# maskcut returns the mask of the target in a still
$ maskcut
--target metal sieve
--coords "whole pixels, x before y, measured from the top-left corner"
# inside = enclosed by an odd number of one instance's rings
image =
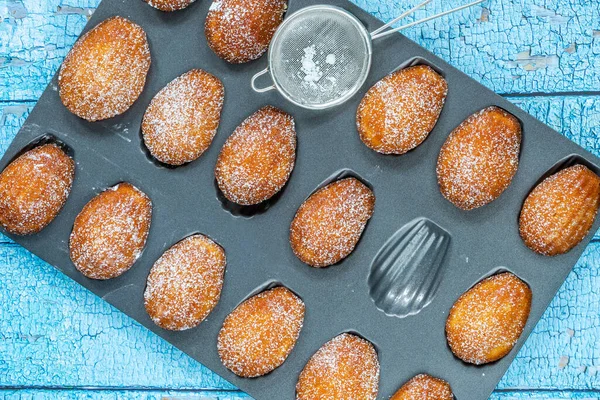
[[[388,29],[391,25],[420,9],[432,0],[426,0],[374,31],[369,33],[363,24],[351,13],[337,6],[325,5],[310,6],[299,10],[285,19],[273,36],[268,53],[268,67],[254,75],[251,80],[251,85],[254,91],[261,93],[276,89],[287,100],[301,107],[316,110],[329,108],[343,103],[353,96],[363,85],[368,75],[371,65],[373,40],[401,30],[483,2],[479,0],[396,28]],[[256,87],[256,79],[269,72],[273,85],[262,88]]]

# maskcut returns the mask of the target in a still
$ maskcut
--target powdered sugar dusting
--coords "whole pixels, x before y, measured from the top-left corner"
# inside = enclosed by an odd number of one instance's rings
[[[152,207],[150,199],[141,191],[128,183],[121,183],[102,192],[86,204],[75,220],[73,230],[70,237],[70,253],[71,259],[79,271],[89,278],[96,279],[109,279],[120,275],[130,269],[140,255],[145,245],[150,226]]]
[[[346,81],[352,77],[348,70],[356,70],[356,67],[347,60],[348,55],[344,48],[335,50],[339,52],[339,57],[334,53],[328,53],[334,49],[328,48],[326,44],[320,41],[313,42],[309,41],[310,44],[302,49],[300,60],[290,59],[284,60],[283,64],[286,65],[286,73],[292,73],[292,68],[296,63],[299,66],[294,76],[286,77],[285,82],[296,82],[300,85],[303,101],[307,101],[311,103],[315,101],[322,102],[327,102],[345,95],[349,89],[345,84],[339,85],[337,80]]]
[[[322,346],[310,359],[300,374],[296,388],[297,400],[373,400],[377,398],[380,372],[380,367],[376,351],[370,342],[351,334],[345,333],[334,338]]]
[[[371,60],[371,49],[370,42],[363,27],[346,14],[324,7],[310,8],[288,17],[272,43],[269,52],[269,61],[271,74],[281,93],[295,103],[304,107],[318,109],[327,108],[345,101],[358,90],[366,78]]]
[[[251,205],[260,203],[272,197],[285,185],[294,167],[296,146],[296,136],[294,119],[288,114],[272,106],[267,106],[262,108],[242,122],[227,140],[220,153],[215,168],[215,176],[220,189],[227,199],[235,203],[243,205]]]
[[[362,140],[366,145],[374,150],[384,154],[402,154],[415,148],[423,142],[434,127],[443,108],[447,92],[447,85],[446,80],[429,67],[424,65],[418,65],[400,70],[389,75],[379,81],[369,90],[360,103],[357,113],[357,127]]]
[[[0,175],[0,224],[9,232],[22,235],[39,232],[53,220],[59,212],[66,201],[71,189],[75,172],[75,165],[72,159],[58,146],[54,144],[44,144],[26,152],[10,163]]]
[[[329,266],[338,262],[350,254],[358,242],[367,222],[371,217],[374,211],[375,199],[373,192],[356,178],[345,178],[332,183],[320,189],[310,196],[299,208],[292,222],[290,230],[290,241],[292,249],[298,258],[309,265],[317,267]]]
[[[144,0],[151,6],[160,10],[169,12],[183,9],[187,7],[196,0]]]
[[[164,163],[172,165],[180,165],[194,160],[201,156],[210,145],[217,131],[219,124],[224,98],[224,87],[218,78],[202,70],[194,69],[182,75],[171,82],[156,95],[150,104],[143,118],[142,129],[145,144],[155,158]]]
[[[504,272],[485,279],[463,294],[452,307],[446,325],[448,344],[455,355],[466,362],[478,365],[495,361],[505,356],[519,339],[529,315],[531,304],[531,290],[524,282],[510,272]]]
[[[231,63],[242,63],[257,59],[266,51],[273,35],[280,24],[287,9],[287,2],[283,0],[216,0],[211,4],[205,23],[205,32],[209,46],[220,57]]]
[[[496,199],[509,185],[518,167],[521,138],[521,127],[519,121],[511,114],[497,107],[493,106],[481,110],[470,116],[455,129],[451,133],[440,151],[437,166],[437,174],[441,192],[450,201],[458,207],[467,210],[483,206]]]
[[[113,17],[104,21],[80,38],[66,57],[61,67],[58,79],[60,96],[63,103],[71,112],[88,121],[95,121],[110,118],[125,112],[132,105],[142,92],[151,61],[149,45],[144,30],[138,25],[122,17]]]
[[[146,310],[154,322],[162,328],[177,331],[189,329],[198,325],[205,319],[218,303],[223,285],[223,279],[226,262],[225,252],[219,245],[204,235],[198,234],[184,239],[167,250],[156,262],[150,271],[144,296]]]
[[[250,298],[241,304],[227,317],[219,334],[217,347],[222,362],[226,367],[239,376],[246,377],[257,377],[268,373],[283,364],[295,345],[303,325],[305,306],[301,299],[284,287],[278,287],[263,292]]]
[[[392,396],[390,400],[453,400],[454,396],[449,384],[444,380],[430,376],[426,374],[419,374],[411,379],[405,384]]]
[[[303,49],[303,55],[301,61],[301,67],[300,71],[304,74],[303,82],[311,83],[315,83],[319,81],[323,75],[323,73],[318,65],[315,61],[316,49],[314,44]]]
[[[562,254],[570,250],[586,236],[593,224],[600,205],[600,177],[583,165],[576,165],[564,169],[550,176],[540,183],[529,195],[525,201],[520,216],[520,233],[527,246],[539,253],[546,255],[553,255]]]

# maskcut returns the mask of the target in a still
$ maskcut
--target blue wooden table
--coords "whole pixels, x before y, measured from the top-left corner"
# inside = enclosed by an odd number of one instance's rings
[[[249,397],[96,297],[5,237],[0,236],[0,397],[14,399],[94,398],[98,399],[161,398],[202,398],[235,400]],[[600,157],[600,0],[489,0],[482,6],[406,31],[406,35]],[[597,234],[499,385],[492,399],[600,399],[600,238]],[[0,0],[0,154],[4,152],[98,4],[100,0]],[[417,1],[353,0],[359,5],[383,20],[389,20]],[[459,4],[458,0],[440,1],[417,13],[417,18]]]

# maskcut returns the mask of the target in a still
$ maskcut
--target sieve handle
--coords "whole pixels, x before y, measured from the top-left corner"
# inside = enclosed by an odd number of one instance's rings
[[[476,0],[472,2],[435,15],[418,20],[396,28],[385,30],[393,24],[418,10],[432,1],[430,0],[426,0],[419,4],[373,32],[371,32],[371,39],[374,40],[416,25],[441,17],[479,4],[484,2],[486,0]]]
[[[268,67],[263,70],[255,74],[251,79],[251,86],[254,91],[258,93],[262,93],[267,92],[276,88],[275,85],[273,85],[263,88],[258,88],[256,85],[256,80],[261,76],[269,72],[269,71]]]

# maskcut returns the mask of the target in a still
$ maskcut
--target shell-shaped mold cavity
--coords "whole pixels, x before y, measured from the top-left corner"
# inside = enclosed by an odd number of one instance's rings
[[[451,235],[446,230],[427,218],[418,218],[405,225],[391,236],[378,252],[373,261],[368,279],[369,293],[377,308],[389,315],[403,318],[418,313],[433,301],[439,287],[444,271],[444,259],[451,241]]]

